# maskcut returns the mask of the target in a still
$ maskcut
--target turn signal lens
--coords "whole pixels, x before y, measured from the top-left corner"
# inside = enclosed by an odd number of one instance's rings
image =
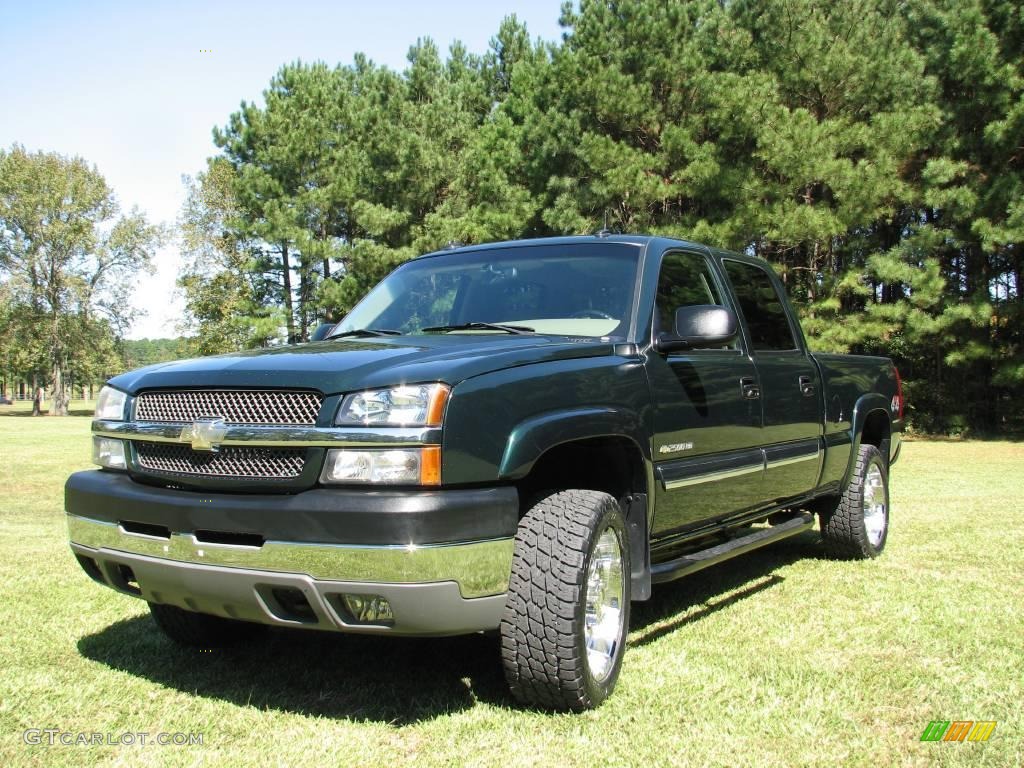
[[[440,446],[430,446],[422,449],[420,465],[420,485],[439,485],[441,478],[441,450]]]

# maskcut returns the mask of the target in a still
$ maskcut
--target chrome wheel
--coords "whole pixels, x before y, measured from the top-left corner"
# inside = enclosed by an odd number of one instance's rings
[[[876,463],[872,463],[869,468],[864,481],[862,499],[863,519],[869,543],[874,547],[878,547],[881,543],[885,536],[887,525],[887,508],[885,482],[880,468]]]
[[[599,682],[603,682],[611,672],[622,641],[624,626],[623,600],[625,576],[622,563],[622,554],[618,537],[610,526],[600,536],[591,558],[587,574],[585,604],[585,639],[587,663],[593,677]]]

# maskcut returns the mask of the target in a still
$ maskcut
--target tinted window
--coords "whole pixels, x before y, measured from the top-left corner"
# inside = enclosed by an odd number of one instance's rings
[[[738,300],[740,310],[745,317],[754,350],[791,350],[797,348],[782,301],[767,273],[761,268],[744,263],[726,260],[724,266]]]
[[[705,258],[699,254],[682,252],[671,252],[664,256],[660,270],[655,313],[655,334],[671,331],[674,326],[674,316],[677,309],[682,307],[700,305],[722,305],[721,297],[710,268]]]

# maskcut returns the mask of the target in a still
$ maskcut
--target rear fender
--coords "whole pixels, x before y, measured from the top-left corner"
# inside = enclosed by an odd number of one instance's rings
[[[890,432],[892,415],[890,409],[890,400],[879,393],[869,393],[862,396],[857,400],[853,410],[851,421],[851,442],[852,448],[845,475],[840,488],[846,488],[852,476],[864,433],[864,428],[869,416],[877,412],[883,413],[890,422]],[[888,464],[888,457],[884,458]]]

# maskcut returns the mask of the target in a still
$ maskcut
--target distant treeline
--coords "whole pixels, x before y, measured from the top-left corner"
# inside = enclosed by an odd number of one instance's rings
[[[187,338],[160,338],[152,339],[146,338],[135,340],[122,340],[119,346],[126,371],[154,364],[182,359],[195,354],[194,342]]]

